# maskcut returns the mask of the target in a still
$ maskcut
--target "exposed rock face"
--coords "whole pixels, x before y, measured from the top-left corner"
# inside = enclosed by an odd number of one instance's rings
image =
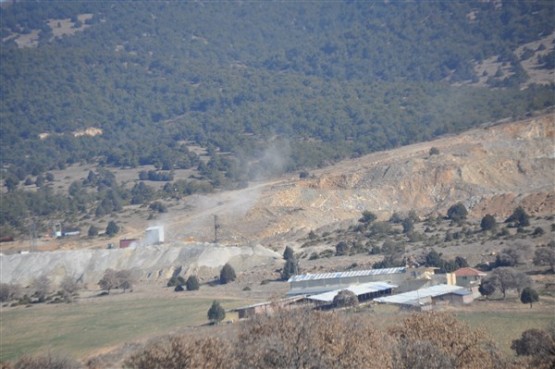
[[[0,275],[3,283],[18,283],[24,285],[29,283],[33,278],[43,275],[47,275],[55,285],[68,275],[92,286],[96,285],[106,269],[122,270],[127,269],[136,270],[141,279],[153,280],[162,279],[168,279],[173,273],[175,269],[181,267],[183,275],[194,274],[203,274],[207,277],[217,275],[224,264],[228,262],[239,271],[257,265],[272,265],[283,257],[282,256],[261,246],[229,247],[216,246],[212,244],[196,244],[179,246],[151,246],[132,249],[75,250],[5,255],[0,256]]]
[[[363,210],[371,210],[384,220],[394,212],[406,212],[413,210],[422,215],[433,213],[445,214],[447,209],[456,202],[462,201],[469,210],[469,217],[479,218],[488,213],[501,219],[509,215],[519,204],[532,214],[542,215],[555,213],[555,156],[554,147],[555,127],[553,114],[520,122],[500,124],[472,130],[460,135],[373,154],[314,172],[312,178],[305,180],[295,180],[265,189],[260,195],[259,200],[246,215],[244,222],[255,224],[265,223],[265,227],[259,229],[258,237],[272,237],[288,232],[315,229],[334,222],[357,219]],[[439,155],[430,155],[431,147],[439,149]]]

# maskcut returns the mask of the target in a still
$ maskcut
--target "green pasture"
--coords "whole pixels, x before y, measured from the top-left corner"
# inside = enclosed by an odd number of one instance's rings
[[[52,305],[38,305],[27,308],[21,307],[7,309],[3,307],[0,316],[0,361],[16,359],[25,354],[34,354],[48,351],[65,353],[78,358],[105,348],[151,336],[167,333],[186,326],[199,325],[207,322],[206,314],[213,300],[208,298],[151,299],[111,300],[99,298],[96,302]],[[242,305],[246,301],[230,300],[220,300],[222,305],[226,309]]]

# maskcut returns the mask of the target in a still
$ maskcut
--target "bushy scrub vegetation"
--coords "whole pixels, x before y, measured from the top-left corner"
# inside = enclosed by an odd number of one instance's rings
[[[135,281],[135,277],[132,271],[128,270],[122,270],[116,271],[112,269],[107,269],[102,277],[98,283],[101,289],[109,293],[114,289],[120,289],[124,292],[127,290],[131,290]]]
[[[520,338],[516,339],[512,342],[511,348],[515,351],[518,356],[527,358],[526,364],[530,368],[547,369],[551,369],[555,360],[555,325],[552,324],[544,329],[530,329],[523,332]]]
[[[330,368],[347,369],[362,368],[442,368],[519,368],[520,361],[511,362],[510,358],[504,358],[492,342],[483,331],[471,329],[451,315],[443,313],[424,313],[407,316],[387,332],[377,329],[370,322],[369,317],[317,312],[301,309],[292,311],[280,311],[276,314],[256,316],[242,325],[236,341],[232,342],[222,338],[197,338],[182,336],[173,336],[151,345],[131,356],[125,364],[131,369],[156,368],[192,368],[200,362],[204,368]]]

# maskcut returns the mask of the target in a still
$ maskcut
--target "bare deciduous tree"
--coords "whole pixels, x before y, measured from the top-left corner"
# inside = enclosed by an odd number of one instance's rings
[[[124,270],[116,271],[112,269],[107,269],[104,274],[102,278],[98,283],[101,289],[105,290],[109,293],[111,289],[116,289],[121,288],[124,292],[132,287],[135,282],[135,277],[132,271],[128,270]]]
[[[107,291],[108,293],[113,289],[118,287],[118,280],[116,276],[116,272],[112,269],[107,269],[104,273],[103,277],[102,278],[98,283],[101,289]]]
[[[0,283],[0,302],[5,302],[13,300],[19,298],[21,294],[21,288],[18,284],[14,284]]]
[[[31,286],[34,292],[34,295],[38,298],[39,302],[44,302],[51,288],[51,282],[47,276],[46,275],[42,275],[42,276],[36,278],[32,281]]]
[[[64,298],[69,299],[76,293],[79,288],[79,284],[72,277],[68,276],[66,276],[61,282],[59,287],[64,297]]]

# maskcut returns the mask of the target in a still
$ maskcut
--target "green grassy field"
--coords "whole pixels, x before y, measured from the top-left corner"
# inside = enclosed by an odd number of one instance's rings
[[[100,301],[92,303],[48,305],[39,305],[28,308],[22,307],[11,309],[2,309],[0,316],[0,361],[16,359],[25,354],[33,354],[49,351],[66,353],[77,358],[85,356],[99,350],[127,342],[135,341],[152,336],[167,333],[186,326],[199,325],[207,322],[206,314],[213,300],[206,298],[180,298],[178,299],[138,299],[114,301]],[[246,301],[230,300],[220,300],[223,307],[227,309],[243,305]]]

